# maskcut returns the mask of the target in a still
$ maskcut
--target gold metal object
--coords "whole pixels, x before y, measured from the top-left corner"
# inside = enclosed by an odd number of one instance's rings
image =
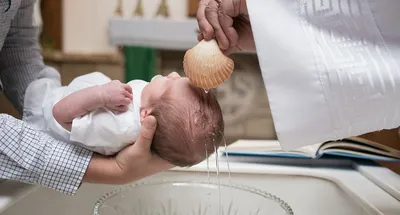
[[[169,7],[167,3],[167,0],[161,0],[161,1],[160,5],[156,14],[156,18],[157,16],[161,16],[165,18],[168,18],[170,14],[169,13]]]
[[[117,0],[117,4],[114,14],[117,16],[121,17],[123,15],[122,4],[122,0]]]
[[[132,15],[135,17],[142,17],[144,16],[144,12],[142,0],[138,0],[138,1]]]

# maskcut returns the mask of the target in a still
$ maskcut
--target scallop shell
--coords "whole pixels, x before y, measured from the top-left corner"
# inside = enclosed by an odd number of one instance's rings
[[[208,41],[202,40],[197,45],[190,49],[185,53],[183,64],[184,71],[192,84],[198,87],[206,89],[210,89],[215,88],[229,78],[232,73],[234,69],[234,64],[233,60],[223,54],[218,45],[215,39],[213,39]]]

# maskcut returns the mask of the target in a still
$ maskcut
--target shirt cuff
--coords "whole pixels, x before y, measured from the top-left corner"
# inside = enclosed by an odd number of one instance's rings
[[[87,130],[88,124],[86,119],[85,116],[82,117],[78,117],[74,119],[73,118],[71,129],[69,140],[72,141],[81,143],[85,143],[85,134]]]
[[[47,158],[46,166],[44,168],[43,174],[39,178],[39,183],[43,186],[55,189],[57,191],[70,195],[74,195],[80,186],[84,175],[92,157],[93,153],[89,150],[70,144],[53,140],[49,140],[52,147],[51,154]]]

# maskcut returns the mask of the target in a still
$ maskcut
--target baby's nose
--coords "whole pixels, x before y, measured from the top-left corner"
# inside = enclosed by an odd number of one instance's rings
[[[152,81],[158,78],[163,77],[162,75],[158,75],[154,76],[151,80]]]
[[[176,78],[181,77],[177,72],[173,72],[169,74],[168,77],[171,78]]]

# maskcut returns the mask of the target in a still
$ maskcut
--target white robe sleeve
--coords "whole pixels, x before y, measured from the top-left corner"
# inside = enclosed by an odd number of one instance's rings
[[[112,111],[105,108],[100,108],[90,112],[80,117],[75,118],[72,123],[69,140],[74,142],[88,149],[104,155],[111,155],[116,153],[136,140],[139,128],[137,121],[139,121],[134,104],[130,104],[128,111],[121,113]],[[68,93],[74,92],[90,86],[100,85],[108,83],[111,79],[103,74],[98,72],[95,72],[80,76],[70,83],[68,87]]]
[[[267,92],[277,135],[282,147],[287,150],[330,140],[338,139],[384,129],[391,129],[400,126],[399,110],[400,106],[400,2],[396,0],[354,0],[350,1],[330,0],[247,0],[247,4],[264,82]]]
[[[112,111],[105,108],[97,109],[81,117],[78,117],[73,120],[71,131],[70,140],[81,144],[85,147],[91,150],[104,155],[113,155],[128,145],[134,143],[139,133],[140,127],[139,120],[132,103],[128,111],[121,113]]]

